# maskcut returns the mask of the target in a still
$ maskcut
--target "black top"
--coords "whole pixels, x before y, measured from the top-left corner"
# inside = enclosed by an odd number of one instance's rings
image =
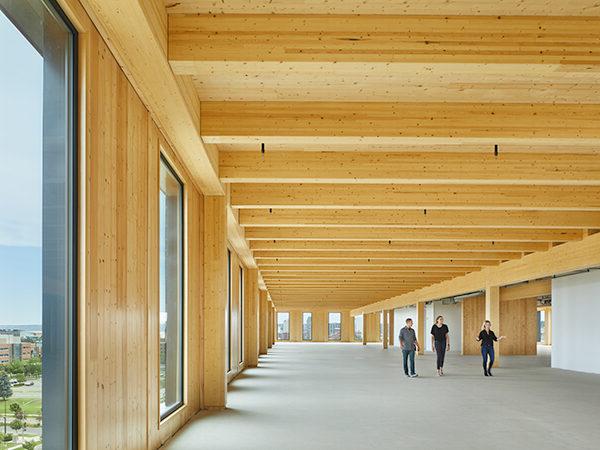
[[[493,342],[498,340],[495,334],[492,330],[489,331],[489,335],[486,331],[487,330],[482,330],[479,335],[479,339],[481,342],[481,346],[493,346]]]
[[[434,324],[431,329],[431,333],[434,337],[435,341],[441,342],[445,342],[446,340],[446,336],[449,331],[449,330],[446,324],[444,324],[440,327],[437,326],[437,324]]]

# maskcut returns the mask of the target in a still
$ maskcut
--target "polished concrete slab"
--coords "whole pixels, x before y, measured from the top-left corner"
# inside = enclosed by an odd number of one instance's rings
[[[433,449],[600,449],[600,375],[577,373],[549,368],[548,357],[505,357],[492,379],[483,376],[479,358],[448,354],[444,377],[435,376],[435,360],[433,354],[416,358],[419,378],[411,379],[404,377],[398,348],[383,350],[380,345],[332,344],[286,344],[278,343],[266,357],[261,357],[259,368],[249,370],[231,383],[227,410],[200,414],[163,447],[169,450],[218,449]]]

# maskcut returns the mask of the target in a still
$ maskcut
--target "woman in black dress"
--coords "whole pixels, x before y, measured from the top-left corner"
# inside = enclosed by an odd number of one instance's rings
[[[505,336],[496,337],[495,333],[491,329],[491,322],[487,319],[483,324],[479,336],[475,339],[481,343],[481,352],[483,360],[484,376],[492,376],[491,370],[494,363],[494,359],[495,355],[494,350],[494,342],[495,342],[505,339]],[[489,358],[489,365],[488,362],[488,356]]]
[[[436,321],[431,330],[432,348],[437,354],[437,368],[438,376],[443,376],[443,369],[445,354],[450,348],[449,331],[448,327],[444,323],[444,319],[441,315],[436,318]]]

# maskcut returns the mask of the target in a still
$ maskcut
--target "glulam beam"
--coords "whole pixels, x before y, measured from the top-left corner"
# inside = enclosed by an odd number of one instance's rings
[[[533,210],[552,211],[600,211],[600,186],[557,186],[535,185],[508,185],[500,187],[492,185],[405,184],[362,184],[263,184],[242,183],[230,185],[231,207],[243,209],[342,209],[411,209],[423,212],[434,209],[451,210],[507,210],[529,211]]]
[[[491,241],[497,242],[508,241],[553,242],[563,242],[581,239],[583,235],[582,230],[542,229],[506,229],[450,228],[445,229],[435,228],[359,228],[282,227],[247,227],[245,234],[247,240],[275,240],[279,239],[292,240],[339,240],[420,241]]]
[[[485,228],[596,228],[600,227],[600,211],[574,211],[568,214],[556,211],[477,210],[447,210],[433,209],[428,211],[404,209],[273,209],[262,208],[260,209],[243,209],[239,211],[239,225],[256,227],[265,226],[284,226],[357,227],[361,226],[407,228],[420,227],[443,228],[468,227]]]
[[[458,103],[404,102],[246,102],[232,101],[228,102],[201,102],[201,136],[206,143],[255,143],[258,151],[261,142],[269,143],[388,144],[443,144],[476,143],[489,146],[492,153],[494,144],[595,145],[600,137],[600,104],[532,103]]]
[[[418,152],[296,151],[275,151],[264,154],[258,151],[220,151],[219,156],[219,175],[222,181],[232,183],[394,183],[398,184],[415,183],[444,184],[533,184],[560,185],[600,185],[600,159],[597,155],[587,154],[552,153],[542,157],[538,154],[524,153],[505,153],[496,155],[490,147],[487,152],[464,153]]]
[[[256,63],[271,61],[282,62],[356,62],[449,63],[590,65],[600,62],[600,41],[592,38],[600,27],[600,19],[592,17],[454,16],[424,15],[285,15],[263,14],[240,15],[220,14],[172,14],[169,21],[169,58],[175,71],[182,73],[207,61],[241,61]]]

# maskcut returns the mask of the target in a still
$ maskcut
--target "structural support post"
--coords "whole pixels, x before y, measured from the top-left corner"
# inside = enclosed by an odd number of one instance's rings
[[[262,355],[267,354],[268,344],[268,333],[269,325],[268,321],[269,311],[269,307],[266,290],[260,290],[259,293],[259,348],[259,354]]]
[[[389,337],[389,345],[393,347],[394,345],[394,312],[395,310],[391,309],[393,310],[388,310],[388,317]]]
[[[362,339],[362,343],[363,345],[367,345],[367,333],[368,327],[367,322],[368,322],[367,318],[367,314],[363,314],[362,316],[363,322]]]
[[[500,286],[487,286],[485,294],[485,314],[486,320],[490,320],[492,324],[492,328],[498,337],[501,335],[500,310]],[[495,360],[494,367],[499,366],[499,361],[501,354],[501,345],[499,343],[495,345]]]
[[[226,369],[226,331],[225,314],[227,302],[227,227],[226,200],[224,196],[205,196],[204,201],[204,304],[203,313],[204,329],[204,389],[203,398],[205,407],[214,409],[226,407],[227,386]]]
[[[382,314],[383,327],[382,338],[382,343],[383,349],[387,349],[388,347],[388,337],[389,333],[388,328],[388,310],[383,310],[381,314]]]
[[[417,354],[422,355],[425,353],[425,302],[418,302],[416,305],[416,329],[417,339],[420,346]]]
[[[258,277],[258,269],[246,269],[245,278],[244,307],[244,344],[245,368],[256,367],[258,363],[259,312],[259,300]]]
[[[267,346],[268,348],[272,348],[274,341],[274,309],[273,305],[271,301],[269,301],[268,304],[268,341]]]
[[[549,307],[545,310],[545,320],[544,341],[545,345],[552,345],[552,309],[553,308]]]

